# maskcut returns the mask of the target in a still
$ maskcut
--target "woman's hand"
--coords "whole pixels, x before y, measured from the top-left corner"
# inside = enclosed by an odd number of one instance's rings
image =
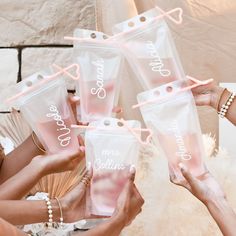
[[[182,182],[177,182],[175,178],[171,176],[170,178],[172,183],[179,185],[186,188],[187,189],[197,198],[203,203],[206,205],[211,201],[214,200],[218,200],[225,199],[225,195],[223,191],[218,183],[212,175],[208,172],[200,179],[198,179],[192,175],[182,163],[179,164],[182,174],[186,181]]]
[[[86,191],[92,177],[92,170],[90,169],[91,170],[87,170],[84,176],[79,184],[73,189],[63,197],[62,197],[60,201],[61,201],[63,210],[64,222],[69,223],[77,221],[81,219],[88,218],[90,217],[86,215]]]
[[[54,173],[58,173],[66,171],[71,171],[75,169],[83,158],[84,158],[85,154],[85,147],[81,146],[79,151],[74,153],[67,151],[56,154],[48,155],[44,155],[36,156],[32,161],[30,164],[36,168],[40,168],[41,170],[41,175],[42,177],[46,175]]]
[[[224,91],[224,88],[222,88],[216,85],[216,84],[213,79],[209,84],[203,85],[201,85],[192,89],[192,93],[193,93],[195,99],[196,105],[201,106],[210,106],[215,109],[218,110],[218,106],[219,102],[221,96]],[[191,84],[194,82],[190,81],[188,82]]]
[[[134,183],[135,175],[135,170],[130,173],[128,182],[119,197],[118,200],[116,209],[111,219],[112,220],[116,222],[121,222],[126,226],[130,224],[141,211],[141,209],[144,203],[144,200],[137,189]]]

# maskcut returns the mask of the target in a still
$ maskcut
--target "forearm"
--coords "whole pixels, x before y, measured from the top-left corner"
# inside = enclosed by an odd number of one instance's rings
[[[33,157],[44,154],[43,153],[43,152],[38,149],[34,143],[31,136],[29,136],[23,143],[10,153],[8,154],[2,163],[1,167],[0,176],[0,184],[4,182],[9,178],[14,175],[27,165],[29,164]]]
[[[27,236],[27,234],[21,231],[14,226],[12,225],[0,218],[0,231],[1,235],[5,235],[18,236]]]
[[[215,199],[217,200],[212,200],[207,203],[206,205],[211,215],[214,219],[219,227],[221,231],[224,236],[235,236],[236,234],[236,229],[235,231],[236,223],[236,215],[225,199]]]
[[[20,199],[26,195],[39,180],[43,175],[43,167],[41,167],[39,162],[35,162],[34,160],[24,168],[18,173],[9,179],[1,185],[0,186],[0,199],[3,200],[15,200]]]
[[[44,201],[18,200],[16,201],[0,201],[0,218],[2,218],[7,221],[15,225],[34,224],[32,223],[48,222],[49,217],[47,208],[46,201]],[[53,211],[53,221],[58,222],[60,217],[60,212],[59,207],[56,201],[57,200],[51,200],[51,203]]]
[[[111,217],[111,219],[103,223],[88,231],[82,233],[78,233],[74,235],[77,236],[75,235],[79,236],[119,236],[121,232],[124,227],[124,225],[121,221],[117,219],[112,219]]]

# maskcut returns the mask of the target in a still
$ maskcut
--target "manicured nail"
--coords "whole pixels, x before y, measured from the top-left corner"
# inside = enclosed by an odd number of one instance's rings
[[[75,101],[75,102],[80,100],[80,97],[76,95],[72,97],[72,100]]]
[[[80,146],[79,150],[80,148],[80,151],[85,152],[85,146]]]
[[[186,171],[186,168],[184,164],[180,162],[178,165],[181,171]]]
[[[136,171],[136,169],[134,165],[131,165],[130,168],[130,173],[134,174]]]

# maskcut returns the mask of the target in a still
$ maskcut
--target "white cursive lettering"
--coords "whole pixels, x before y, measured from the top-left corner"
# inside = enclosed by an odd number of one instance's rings
[[[171,71],[168,70],[163,68],[164,66],[164,65],[155,47],[155,46],[152,41],[147,41],[146,46],[148,50],[150,57],[152,58],[149,64],[151,67],[152,71],[157,72],[159,72],[161,76],[166,77],[171,75]]]
[[[57,138],[60,143],[61,146],[64,147],[68,146],[70,143],[71,137],[69,135],[71,131],[70,129],[66,127],[65,123],[61,116],[60,117],[59,112],[56,106],[52,105],[50,105],[49,108],[50,112],[54,112],[52,113],[47,113],[46,115],[47,117],[51,117],[56,121],[57,127],[58,125],[57,131],[62,131],[62,135],[61,133]]]
[[[97,83],[96,81],[97,88],[92,88],[91,90],[91,94],[94,95],[98,95],[96,96],[100,99],[104,99],[106,96],[106,90],[104,88],[104,60],[101,58],[96,61],[93,61],[92,64],[95,65],[96,69],[97,77]]]

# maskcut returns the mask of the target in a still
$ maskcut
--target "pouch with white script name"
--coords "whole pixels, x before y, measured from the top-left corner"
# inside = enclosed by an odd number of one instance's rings
[[[76,29],[74,32],[74,36],[77,40],[74,40],[74,55],[76,63],[78,63],[80,67],[80,78],[76,86],[76,90],[80,97],[81,122],[90,122],[104,117],[111,116],[113,107],[117,105],[119,95],[121,78],[123,65],[123,56],[119,47],[115,42],[109,42],[106,40],[108,36],[100,32],[81,29]]]
[[[170,173],[175,176],[178,180],[184,180],[178,165],[182,161],[193,175],[197,177],[205,173],[205,167],[203,162],[203,158],[205,154],[203,144],[201,131],[198,116],[194,99],[190,89],[191,87],[186,86],[186,81],[182,80],[183,81],[176,81],[139,94],[136,96],[139,103],[136,107],[139,106],[145,123],[148,128],[153,130],[154,133],[153,138],[154,142],[160,146],[168,160]]]
[[[15,95],[5,101],[15,108],[20,110],[20,111],[35,133],[46,150],[50,153],[56,153],[67,150],[78,151],[79,145],[77,137],[71,129],[71,124],[75,124],[75,119],[68,101],[68,94],[66,88],[66,84],[64,80],[61,76],[63,72],[59,72],[53,75],[48,75],[48,73],[43,72],[39,72],[25,79],[11,88],[15,93]]]
[[[113,40],[120,44],[123,50],[125,56],[143,87],[143,89],[151,89],[156,87],[176,80],[183,79],[185,75],[168,26],[164,20],[164,13],[160,12],[157,8],[154,8],[130,19],[118,24],[113,27],[113,35],[109,40]],[[169,12],[165,12],[165,16],[169,18],[174,19],[169,15],[175,12],[179,12],[180,22],[182,22],[182,9],[176,8]]]
[[[86,202],[88,215],[111,216],[116,206],[117,200],[120,194],[128,180],[128,177],[131,166],[135,166],[138,159],[140,143],[139,141],[141,130],[139,121],[133,120],[126,121],[125,124],[119,120],[114,118],[105,118],[99,121],[91,122],[85,134],[86,159],[86,163],[91,165],[93,169],[93,175],[89,189],[87,193],[87,198]],[[135,136],[130,130],[131,128],[136,134]]]

